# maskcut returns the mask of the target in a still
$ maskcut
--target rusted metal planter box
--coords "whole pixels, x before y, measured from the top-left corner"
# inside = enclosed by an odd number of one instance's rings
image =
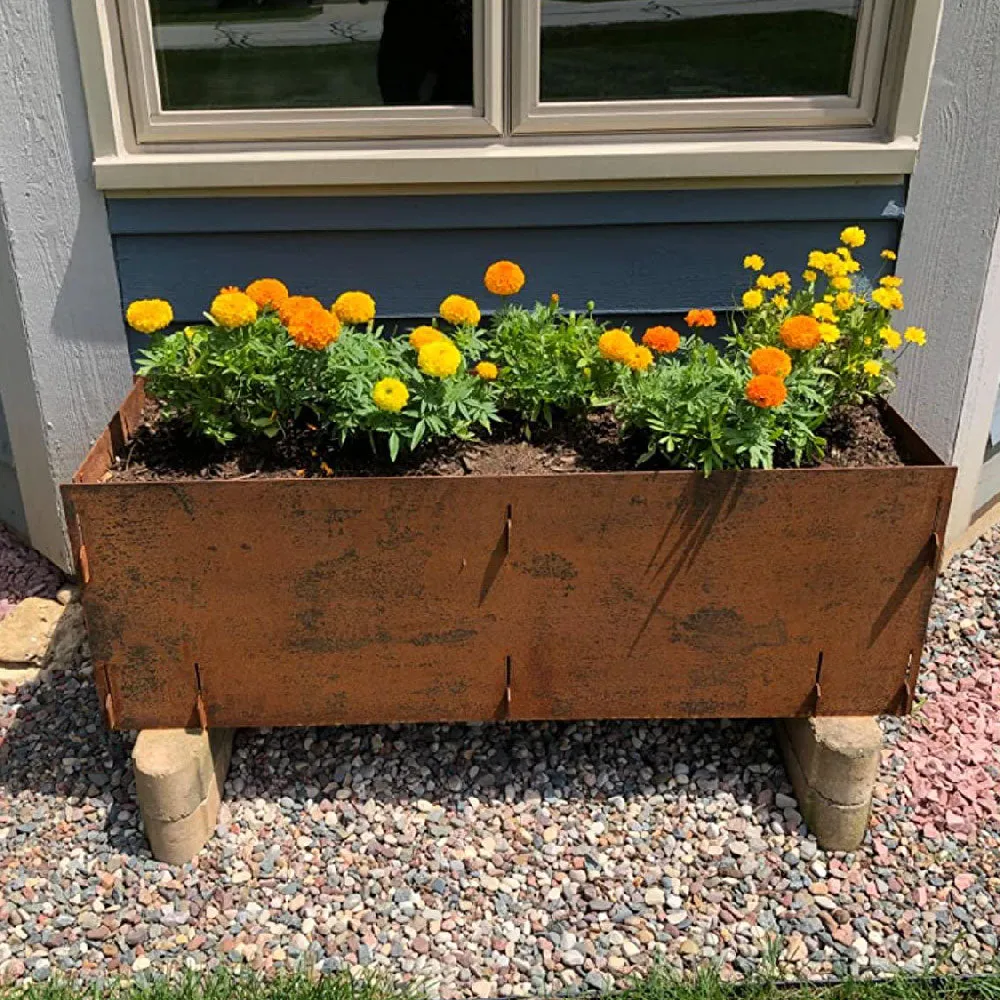
[[[497,477],[355,478],[129,483],[104,482],[111,458],[124,447],[143,410],[138,385],[63,493],[78,559],[97,684],[109,725],[115,728],[288,725],[466,720],[676,717],[777,717],[908,712],[916,678],[954,476],[900,420],[900,429],[921,466],[728,472],[636,472]]]

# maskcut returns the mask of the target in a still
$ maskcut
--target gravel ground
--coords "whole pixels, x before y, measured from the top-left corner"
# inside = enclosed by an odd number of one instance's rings
[[[0,524],[0,621],[4,618],[20,600],[26,597],[40,597],[54,599],[63,579],[61,572],[43,556],[26,546],[2,524]]]
[[[887,721],[888,742],[870,839],[854,856],[822,853],[801,824],[768,724],[732,722],[461,726],[250,731],[239,733],[217,837],[194,864],[175,869],[151,861],[138,825],[128,764],[131,740],[102,730],[83,654],[55,680],[0,697],[0,977],[46,979],[59,970],[101,974],[244,963],[263,970],[304,964],[327,969],[359,965],[430,979],[441,998],[576,992],[661,961],[686,969],[717,962],[728,976],[750,972],[771,952],[786,975],[811,977],[920,969],[979,971],[994,966],[1000,929],[1000,836],[996,808],[1000,774],[1000,739],[993,719],[998,693],[996,609],[1000,595],[1000,529],[952,563],[939,586],[922,686],[929,700],[910,722]]]

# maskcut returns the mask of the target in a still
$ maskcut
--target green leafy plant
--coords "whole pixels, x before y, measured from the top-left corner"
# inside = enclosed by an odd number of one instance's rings
[[[640,373],[622,375],[616,387],[615,415],[627,433],[645,435],[648,444],[641,462],[658,455],[675,467],[701,469],[707,474],[719,469],[747,467],[772,468],[777,447],[784,446],[797,464],[822,454],[823,440],[814,432],[829,412],[820,388],[820,377],[815,373],[798,372],[787,380],[788,399],[779,407],[761,408],[746,399],[747,370],[744,359],[737,354],[724,354],[712,345],[694,339],[673,356]]]
[[[556,299],[545,305],[539,304],[530,310],[515,306],[505,308],[496,315],[488,340],[488,352],[499,364],[503,409],[515,412],[526,426],[541,420],[551,425],[555,411],[578,415],[609,391],[613,382],[613,375],[598,353],[597,340],[603,328],[589,312],[561,314]]]

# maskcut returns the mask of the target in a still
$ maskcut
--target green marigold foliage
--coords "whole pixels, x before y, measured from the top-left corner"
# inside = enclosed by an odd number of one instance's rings
[[[557,296],[530,309],[510,301],[523,284],[523,273],[512,262],[500,262],[486,271],[487,290],[508,300],[484,325],[475,301],[455,295],[468,319],[440,330],[423,325],[410,335],[374,327],[374,299],[358,292],[340,298],[336,317],[315,299],[290,295],[282,282],[264,278],[219,297],[240,305],[238,318],[209,318],[211,324],[170,331],[173,309],[161,299],[132,302],[126,316],[133,327],[152,338],[138,360],[150,396],[158,400],[164,416],[184,422],[192,432],[223,443],[284,434],[304,422],[331,433],[342,443],[363,436],[393,457],[430,439],[475,437],[503,418],[516,423],[527,436],[538,422],[583,418],[598,408],[611,413],[624,431],[644,444],[643,459],[704,471],[817,461],[826,447],[819,431],[835,408],[876,398],[892,387],[899,350],[925,343],[922,328],[892,329],[892,312],[903,308],[902,281],[889,274],[868,285],[851,253],[867,239],[859,227],[847,227],[835,252],[812,251],[797,291],[788,272],[765,273],[765,259],[754,253],[743,258],[753,277],[729,333],[711,342],[700,335],[717,324],[711,309],[691,309],[686,337],[660,325],[640,337],[626,327],[610,329],[594,318],[592,302],[584,312],[561,311]],[[340,326],[359,317],[343,306],[348,299],[364,304],[363,324]]]

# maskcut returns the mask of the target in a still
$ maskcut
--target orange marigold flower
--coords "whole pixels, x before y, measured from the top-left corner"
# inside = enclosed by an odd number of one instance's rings
[[[148,335],[165,328],[173,321],[173,311],[171,306],[166,300],[158,299],[134,300],[128,307],[126,314],[127,321],[131,327],[137,331]]]
[[[479,323],[481,315],[477,304],[471,299],[455,294],[446,297],[439,306],[439,315],[448,322],[456,326],[466,325],[475,326]]]
[[[624,363],[631,369],[635,371],[643,371],[650,367],[653,362],[653,357],[652,352],[646,347],[642,346],[638,346],[624,359]]]
[[[518,293],[525,284],[525,274],[519,265],[508,260],[501,260],[490,265],[487,269],[484,276],[484,285],[490,293],[500,296],[509,296]]]
[[[636,345],[628,333],[624,329],[616,328],[607,331],[600,336],[598,342],[598,348],[601,354],[605,359],[625,363],[636,349]]]
[[[410,346],[415,350],[419,351],[419,349],[429,343],[448,339],[441,331],[432,326],[426,325],[422,325],[414,329],[410,334],[408,340]]]
[[[780,406],[787,397],[787,389],[783,380],[775,375],[761,374],[755,376],[749,380],[745,388],[745,397],[754,405],[761,408],[774,408]]]
[[[559,305],[560,299],[559,293],[555,292],[550,293],[550,306],[555,307]]]
[[[473,369],[474,373],[484,380],[489,381],[495,380],[498,376],[498,368],[495,363],[488,361],[480,361]]]
[[[716,314],[710,309],[692,309],[686,314],[685,321],[689,327],[714,327],[716,324]]]
[[[299,346],[314,350],[322,350],[337,340],[340,334],[340,321],[336,315],[322,308],[316,309],[306,307],[299,310],[292,318],[288,326],[288,334]]]
[[[277,309],[289,298],[289,293],[285,284],[279,280],[271,278],[260,278],[250,283],[244,292],[262,309],[266,308]]]
[[[777,347],[765,346],[757,349],[752,352],[749,359],[750,368],[754,375],[769,375],[784,379],[790,374],[792,367],[791,357],[784,351]]]
[[[279,316],[283,324],[287,326],[299,312],[315,310],[326,311],[320,301],[314,297],[297,295],[288,297],[279,307]]]
[[[352,325],[366,325],[374,320],[376,309],[376,302],[368,293],[361,291],[347,291],[338,296],[331,308],[341,322]]]
[[[238,289],[221,291],[214,299],[209,310],[212,317],[218,325],[226,329],[234,329],[251,324],[257,319],[258,311],[256,303],[248,296]]]
[[[799,350],[810,350],[814,348],[821,342],[822,332],[816,319],[810,316],[798,315],[787,318],[782,324],[779,331],[779,336],[786,347]]]
[[[681,340],[680,336],[676,330],[668,326],[654,326],[647,329],[642,338],[642,343],[652,350],[661,353],[672,353],[678,350]]]

